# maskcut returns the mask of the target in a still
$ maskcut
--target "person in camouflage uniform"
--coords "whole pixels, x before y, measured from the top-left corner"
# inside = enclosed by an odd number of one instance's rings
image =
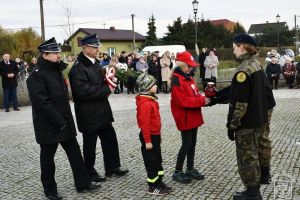
[[[246,189],[244,192],[236,192],[233,197],[234,200],[255,199],[263,199],[260,192],[261,174],[269,174],[271,154],[271,143],[269,139],[268,109],[270,109],[270,113],[275,104],[274,98],[271,90],[268,86],[268,82],[259,62],[256,57],[257,52],[256,43],[252,37],[246,34],[239,34],[233,38],[233,43],[234,53],[240,63],[233,77],[231,86],[218,92],[217,97],[212,100],[212,105],[216,103],[223,103],[229,100],[229,110],[227,122],[228,134],[229,139],[236,142],[236,151],[239,174]],[[272,101],[269,99],[273,99],[273,104]]]
[[[261,174],[260,183],[263,184],[270,184],[271,180],[270,170],[271,166],[270,167],[271,157],[271,141],[269,137],[270,131],[270,124],[271,118],[273,111],[274,106],[275,107],[276,103],[273,95],[272,88],[267,78],[267,76],[265,76],[265,81],[264,79],[266,94],[267,94],[268,112],[268,122],[263,125],[259,130],[259,132],[261,132],[259,139],[258,137],[259,147],[258,152],[258,156],[260,167]],[[209,106],[212,106],[216,104],[221,104],[228,103],[230,97],[231,87],[232,86],[229,86],[217,91],[217,95],[211,99],[211,102]]]

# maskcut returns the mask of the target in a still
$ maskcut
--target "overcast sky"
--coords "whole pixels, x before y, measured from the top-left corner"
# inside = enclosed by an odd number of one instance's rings
[[[46,40],[54,36],[60,42],[67,38],[65,31],[67,27],[50,27],[67,23],[65,11],[66,1],[69,2],[71,12],[71,20],[74,25],[74,32],[79,28],[108,28],[113,25],[117,29],[131,29],[131,14],[135,14],[135,31],[145,36],[148,29],[147,24],[149,17],[153,14],[156,19],[157,36],[162,37],[167,31],[167,25],[172,23],[180,16],[185,23],[189,18],[193,18],[192,0],[50,0],[44,0],[44,9],[46,32]],[[264,23],[267,21],[271,22],[275,22],[277,13],[281,16],[280,21],[286,21],[290,29],[294,27],[294,15],[297,15],[298,24],[300,24],[300,0],[254,0],[250,1],[234,0],[198,0],[199,4],[197,17],[211,20],[220,19],[228,19],[232,21],[241,23],[247,31],[251,24]],[[15,30],[19,28],[33,27],[40,35],[40,17],[39,0],[1,0],[0,13],[0,27],[7,29]]]

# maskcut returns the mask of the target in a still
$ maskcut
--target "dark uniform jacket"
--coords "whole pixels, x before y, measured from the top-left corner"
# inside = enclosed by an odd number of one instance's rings
[[[97,63],[94,64],[81,52],[69,73],[69,78],[71,86],[73,97],[77,122],[79,131],[83,133],[96,133],[99,129],[109,127],[113,121],[113,117],[111,108],[108,99],[108,97],[111,92],[109,86],[106,85],[102,71],[100,71]]]
[[[259,63],[255,56],[251,56],[246,54],[240,59],[241,63],[233,77],[231,87],[230,101],[227,125],[228,129],[237,129],[243,128],[248,129],[257,128],[267,122],[268,118],[268,106],[266,90],[265,86],[266,76]]]
[[[18,85],[17,80],[17,76],[19,72],[19,69],[16,62],[11,60],[9,61],[9,65],[8,65],[2,60],[0,63],[0,74],[2,77],[2,87],[5,88],[10,88],[17,87]],[[8,78],[7,76],[9,73],[13,73],[14,75],[14,77],[12,78]]]
[[[39,57],[36,69],[32,72],[27,80],[27,85],[32,105],[33,122],[37,143],[42,144],[49,144],[62,142],[74,138],[76,135],[76,130],[69,103],[68,90],[63,81],[63,76],[61,71],[66,67],[66,64],[62,62],[58,63],[51,62]]]

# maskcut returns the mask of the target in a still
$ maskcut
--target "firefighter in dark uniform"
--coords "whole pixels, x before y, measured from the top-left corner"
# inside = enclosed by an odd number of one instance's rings
[[[105,177],[100,176],[94,167],[95,162],[97,138],[99,137],[101,141],[101,145],[103,153],[105,171],[105,175],[109,177],[113,175],[122,176],[129,172],[126,170],[121,169],[118,144],[116,133],[111,123],[114,121],[112,112],[108,98],[112,91],[111,87],[105,82],[105,77],[96,59],[99,53],[100,41],[97,35],[93,34],[94,35],[88,35],[80,41],[81,43],[83,51],[79,55],[77,60],[69,73],[69,78],[72,91],[78,128],[83,134],[83,151],[84,161],[89,174],[94,182],[98,182],[105,181]]]
[[[55,168],[54,157],[59,143],[63,147],[68,157],[72,170],[76,188],[78,192],[83,192],[87,190],[93,190],[101,187],[92,183],[87,173],[76,137],[76,131],[69,103],[68,90],[63,80],[62,70],[66,68],[66,64],[60,61],[60,57],[59,52],[61,52],[60,46],[56,43],[55,38],[53,38],[41,44],[38,48],[41,53],[41,55],[37,63],[37,68],[32,72],[27,81],[27,85],[32,105],[33,124],[37,143],[40,144],[41,151],[40,153],[41,179],[45,194],[49,199],[54,200],[62,199],[57,192],[57,185],[54,178],[55,172]]]
[[[216,99],[211,101],[214,103],[226,102],[229,98],[229,110],[227,122],[228,134],[229,139],[233,141],[235,140],[239,174],[246,188],[245,192],[239,192],[235,193],[233,198],[234,200],[259,199],[263,199],[260,192],[261,176],[261,161],[270,162],[265,160],[271,159],[271,144],[267,133],[267,137],[263,135],[263,131],[268,123],[268,109],[275,107],[275,101],[271,104],[270,98],[274,98],[272,93],[269,93],[267,79],[265,74],[259,62],[256,57],[257,52],[256,43],[252,37],[246,34],[239,34],[233,38],[233,43],[234,53],[239,61],[240,63],[233,77],[231,86],[220,91],[219,92]]]

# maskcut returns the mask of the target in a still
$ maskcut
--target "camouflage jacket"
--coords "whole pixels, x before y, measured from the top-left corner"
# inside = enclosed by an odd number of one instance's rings
[[[265,89],[265,74],[261,67],[259,62],[255,56],[246,54],[240,58],[240,64],[235,73],[232,80],[228,118],[227,121],[227,127],[230,129],[236,129],[245,128],[249,129],[259,127],[263,124],[267,122],[268,110],[267,97]]]

